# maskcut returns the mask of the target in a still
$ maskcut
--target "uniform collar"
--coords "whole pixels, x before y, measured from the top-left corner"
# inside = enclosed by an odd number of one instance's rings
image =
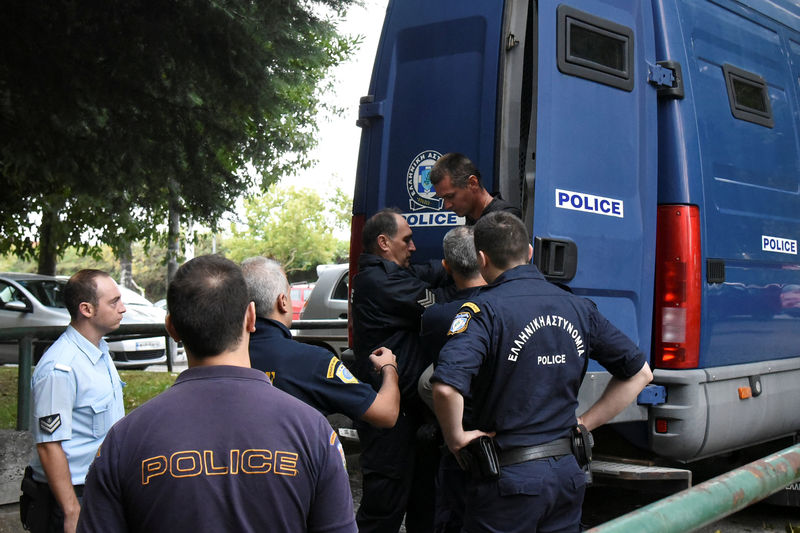
[[[213,365],[209,366],[204,366],[192,367],[180,373],[175,382],[176,385],[180,383],[199,379],[218,378],[251,379],[262,381],[269,384],[266,374],[256,369],[245,367],[226,365]]]
[[[68,325],[66,332],[66,335],[93,364],[97,364],[97,363],[103,355],[108,353],[108,346],[105,340],[101,339],[98,348],[75,329],[72,325]]]
[[[285,338],[291,339],[292,335],[289,329],[284,324],[272,319],[257,317],[256,320],[256,333],[271,333],[275,330],[279,331]]]
[[[505,271],[499,276],[488,287],[495,286],[510,281],[518,279],[534,279],[543,280],[545,279],[536,266],[532,264],[524,264]]]
[[[366,267],[380,266],[388,273],[404,268],[400,266],[396,263],[383,258],[383,257],[374,254],[366,253],[362,253],[359,257],[358,264],[359,268],[359,272],[363,271]]]

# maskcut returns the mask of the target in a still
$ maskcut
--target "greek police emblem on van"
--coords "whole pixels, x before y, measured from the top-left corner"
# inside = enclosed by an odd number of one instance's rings
[[[425,150],[414,157],[408,169],[406,179],[407,191],[410,197],[409,208],[413,211],[427,208],[438,210],[442,208],[443,201],[436,197],[436,193],[430,180],[430,170],[442,154],[437,151],[431,150]]]
[[[613,217],[624,218],[624,204],[622,200],[588,194],[560,189],[555,189],[555,205],[557,208],[566,209]]]
[[[454,318],[449,331],[447,335],[453,335],[461,333],[466,330],[471,316],[468,312],[459,312]]]

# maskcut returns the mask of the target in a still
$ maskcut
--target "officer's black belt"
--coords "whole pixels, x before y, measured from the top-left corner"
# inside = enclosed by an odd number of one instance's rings
[[[501,466],[517,464],[539,459],[568,455],[572,454],[572,449],[569,437],[564,437],[548,443],[534,446],[522,447],[505,450],[499,452],[499,461]]]

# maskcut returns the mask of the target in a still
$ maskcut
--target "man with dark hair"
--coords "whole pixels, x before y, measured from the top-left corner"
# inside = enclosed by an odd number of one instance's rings
[[[355,532],[352,501],[340,443],[324,417],[311,407],[272,387],[264,373],[249,367],[248,339],[255,326],[255,309],[239,266],[219,256],[200,256],[180,266],[168,289],[167,332],[184,343],[189,365],[170,389],[133,411],[110,430],[88,475],[79,531],[171,532],[176,531],[316,531]]]
[[[325,415],[342,413],[354,420],[360,419],[377,427],[389,428],[395,425],[399,412],[400,396],[398,385],[399,374],[394,354],[388,348],[377,348],[369,357],[375,373],[381,376],[381,387],[377,392],[369,385],[356,379],[336,356],[324,348],[294,341],[291,334],[292,314],[291,289],[283,268],[278,262],[264,257],[252,257],[242,262],[242,269],[256,312],[255,331],[250,335],[249,348],[252,367],[265,372],[276,387],[314,407]]]
[[[122,384],[103,336],[117,329],[126,310],[118,287],[107,273],[97,270],[85,269],[74,274],[67,282],[64,291],[65,304],[70,314],[70,326],[45,353],[37,365],[32,377],[33,409],[32,431],[37,451],[26,471],[22,486],[21,512],[25,516],[24,523],[32,532],[75,531],[80,510],[84,482],[90,465],[108,429],[124,415]]]
[[[585,483],[582,469],[570,445],[582,423],[581,435],[611,420],[629,404],[653,377],[642,351],[597,311],[594,303],[549,284],[530,261],[532,251],[523,223],[509,213],[499,212],[482,217],[475,226],[475,243],[482,277],[490,284],[463,306],[453,320],[433,378],[434,406],[449,450],[466,465],[469,457],[478,460],[496,449],[499,474],[493,476],[474,467],[466,495],[465,531],[579,531]],[[582,415],[576,418],[577,393],[590,357],[602,364],[613,376],[601,398]],[[473,428],[463,428],[464,397],[471,394]]]
[[[447,276],[439,262],[411,266],[410,261],[411,253],[415,250],[411,228],[397,210],[386,209],[377,213],[366,222],[363,230],[365,251],[359,258],[359,271],[353,279],[352,300],[353,336],[356,376],[377,390],[378,384],[368,357],[377,347],[386,346],[396,355],[400,373],[401,413],[395,426],[390,430],[379,430],[362,423],[357,423],[362,450],[360,459],[363,477],[363,495],[357,518],[360,532],[396,532],[406,515],[406,528],[409,533],[432,530],[436,449],[432,454],[422,453],[416,437],[418,428],[424,423],[425,410],[417,393],[417,380],[428,363],[419,340],[419,322],[425,307],[435,302],[435,288],[447,282]],[[432,456],[433,466],[423,460]]]
[[[444,200],[444,209],[454,211],[457,215],[466,217],[466,225],[473,225],[480,217],[492,212],[503,211],[509,212],[516,216],[521,218],[521,213],[519,209],[502,199],[499,194],[492,195],[483,186],[480,172],[470,159],[459,153],[448,153],[439,158],[430,171],[430,178],[437,195]]]

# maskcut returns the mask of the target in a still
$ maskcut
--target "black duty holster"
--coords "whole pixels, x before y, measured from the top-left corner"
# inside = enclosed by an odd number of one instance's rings
[[[592,435],[584,425],[580,424],[571,430],[570,436],[572,447],[572,451],[578,463],[585,473],[587,485],[592,483],[592,476],[590,468],[592,457],[592,448],[594,444]]]
[[[471,442],[459,451],[459,462],[463,469],[469,473],[472,479],[483,481],[493,480],[499,478],[500,474],[500,466],[497,452],[492,438],[487,436],[481,436]]]

